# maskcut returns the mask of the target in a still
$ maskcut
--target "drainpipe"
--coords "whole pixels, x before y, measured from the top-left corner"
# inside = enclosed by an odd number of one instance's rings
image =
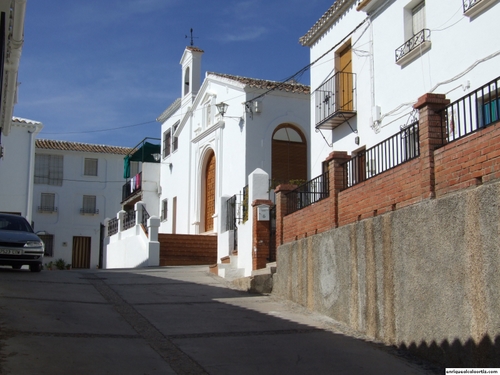
[[[17,87],[17,74],[19,66],[21,53],[24,40],[24,25],[26,6],[26,0],[15,0],[13,8],[13,26],[10,47],[5,65],[5,78],[6,86],[5,94],[6,100],[4,104],[4,110],[2,115],[3,133],[8,136],[11,126],[11,122]]]
[[[28,187],[26,203],[26,218],[30,224],[32,221],[33,196],[34,183],[33,178],[34,172],[33,174],[34,151],[35,146],[34,143],[34,134],[36,130],[28,130],[29,136],[29,150],[28,175]]]

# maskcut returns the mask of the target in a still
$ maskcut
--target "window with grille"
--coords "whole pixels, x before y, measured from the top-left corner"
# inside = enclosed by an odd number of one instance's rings
[[[178,121],[173,127],[173,134],[172,147],[172,151],[176,151],[178,148],[178,137],[174,136],[175,133],[178,127],[180,122]]]
[[[166,221],[167,220],[168,210],[168,199],[166,199],[162,201],[162,206],[161,219],[162,221]]]
[[[35,154],[35,169],[34,184],[44,184],[58,186],[62,186],[63,182],[63,155],[57,155]]]
[[[172,138],[171,129],[169,129],[165,131],[163,137],[163,156],[164,158],[171,154],[171,142]]]
[[[84,175],[87,176],[97,176],[98,174],[98,159],[92,158],[85,158],[84,163]]]
[[[41,235],[41,234],[37,236],[43,241],[44,245],[44,255],[47,256],[52,257],[53,255],[53,251],[54,235],[48,234]]]
[[[425,28],[425,2],[421,2],[412,9],[412,27],[413,35],[415,35]]]
[[[83,214],[96,214],[99,212],[96,208],[96,196],[84,195],[83,198],[83,206],[81,210],[82,215]]]
[[[57,210],[55,206],[55,194],[53,193],[42,193],[41,196],[41,201],[38,212],[54,212]]]

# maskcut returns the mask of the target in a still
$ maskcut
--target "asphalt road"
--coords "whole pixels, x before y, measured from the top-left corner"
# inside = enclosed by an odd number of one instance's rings
[[[222,279],[208,273],[208,267],[167,267],[138,270],[83,270],[30,272],[26,270],[15,271],[8,268],[0,268],[0,374],[82,374],[86,375],[101,374],[222,374],[253,375],[280,374],[426,374],[435,373],[423,363],[384,347],[342,334],[329,319],[309,312],[286,301],[280,301],[271,296],[253,295],[233,289]]]

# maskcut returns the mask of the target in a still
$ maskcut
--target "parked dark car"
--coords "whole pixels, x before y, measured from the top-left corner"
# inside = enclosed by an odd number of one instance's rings
[[[12,266],[13,269],[19,269],[24,265],[28,265],[31,272],[40,272],[42,268],[43,257],[44,253],[44,243],[34,232],[27,220],[21,216],[8,214],[0,214],[0,265],[5,265]]]

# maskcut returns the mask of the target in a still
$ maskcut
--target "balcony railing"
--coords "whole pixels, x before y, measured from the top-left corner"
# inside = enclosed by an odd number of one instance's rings
[[[138,174],[131,178],[123,185],[122,190],[122,202],[123,202],[129,198],[142,190],[142,172],[138,173]]]
[[[499,92],[500,76],[480,88],[452,103],[443,111],[444,131],[443,138],[445,144],[461,138],[497,122],[500,120],[500,97]]]
[[[330,196],[329,195],[329,174],[327,172],[309,181],[290,192],[286,194],[287,200],[287,214],[290,214]]]
[[[108,236],[111,236],[117,233],[118,233],[118,218],[113,218],[109,220],[108,225]]]
[[[354,157],[348,161],[342,164],[344,179],[344,189],[359,183],[395,167],[420,155],[419,140],[419,131],[418,122],[415,122],[405,127],[398,133],[367,150],[360,152]]]
[[[94,215],[99,214],[99,209],[91,208],[81,208],[80,210],[80,214],[85,215]]]
[[[41,213],[53,213],[58,211],[58,208],[53,206],[38,206],[37,211]]]
[[[497,0],[463,0],[463,14],[469,17],[473,17],[475,16],[484,10],[485,10]]]
[[[426,47],[430,45],[430,34],[431,34],[429,29],[423,29],[411,38],[405,42],[405,43],[395,50],[395,55],[396,63],[402,63],[405,58],[410,58],[411,52],[413,51],[417,51],[417,48],[422,47]]]
[[[227,231],[236,229],[237,215],[237,195],[234,195],[226,201],[226,221],[225,230]]]
[[[142,212],[141,223],[145,229],[146,227],[147,229],[147,222],[150,217],[150,215],[147,211],[145,207],[143,207]]]
[[[334,129],[351,118],[356,115],[356,76],[354,73],[342,72],[338,72],[331,78],[322,85],[314,92],[316,109],[315,114],[316,128],[325,129]]]
[[[124,214],[123,230],[125,230],[134,227],[136,223],[136,211],[131,211]]]

